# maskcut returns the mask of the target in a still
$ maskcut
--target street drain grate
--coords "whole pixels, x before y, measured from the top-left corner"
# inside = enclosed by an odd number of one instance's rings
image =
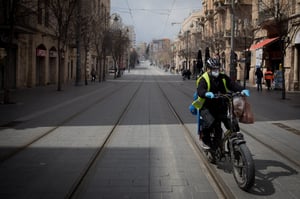
[[[271,123],[281,128],[293,133],[297,135],[300,135],[300,130],[293,128],[281,123]]]

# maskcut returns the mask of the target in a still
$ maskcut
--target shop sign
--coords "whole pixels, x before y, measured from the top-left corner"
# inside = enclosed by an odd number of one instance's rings
[[[55,51],[49,51],[49,57],[52,58],[56,58],[57,56],[57,52]]]
[[[276,89],[282,89],[283,79],[283,74],[281,70],[277,70],[276,72],[275,70],[274,81],[272,82],[273,84],[273,88]]]
[[[37,49],[36,56],[41,57],[46,57],[46,50],[41,49]]]
[[[263,53],[263,49],[259,48],[261,49],[257,49],[256,52],[256,65],[255,63],[256,67],[257,68],[258,68],[262,66]]]

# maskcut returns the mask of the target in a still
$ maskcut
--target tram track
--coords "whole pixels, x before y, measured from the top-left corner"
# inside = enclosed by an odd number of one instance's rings
[[[156,81],[157,84],[163,96],[166,100],[170,110],[178,120],[178,124],[182,127],[185,137],[187,141],[197,156],[202,162],[201,167],[206,176],[208,176],[208,180],[211,184],[220,198],[237,198],[235,196],[222,178],[220,172],[218,172],[216,167],[208,162],[201,149],[198,142],[193,135],[195,133],[191,131],[187,124],[181,115],[180,110],[176,110],[176,103],[174,103],[174,99],[170,98],[167,92],[167,87],[160,85],[160,81]],[[114,136],[116,131],[118,131],[118,127],[133,103],[134,99],[142,85],[140,82],[140,85],[136,85],[134,89],[130,94],[122,106],[122,109],[120,109],[120,115],[116,116],[115,123],[110,123],[111,127],[106,136],[101,144],[93,150],[92,155],[87,158],[89,160],[84,161],[84,165],[81,169],[81,172],[77,173],[75,177],[77,179],[71,182],[70,185],[71,189],[67,189],[67,194],[64,194],[65,198],[77,198],[78,194],[81,196],[80,192],[84,190],[88,184],[86,180],[89,176],[94,175],[89,173],[93,170],[93,165],[95,165],[101,157],[103,152]],[[10,156],[12,157],[33,144],[37,142],[66,124],[82,114],[92,109],[95,105],[100,103],[106,98],[111,95],[113,95],[125,87],[123,85],[116,90],[113,90],[101,98],[100,98],[80,109],[82,112],[78,111],[51,129],[48,130],[46,134],[38,139],[34,140],[26,146]],[[189,87],[185,86],[185,88],[179,87],[178,89],[178,84],[176,84],[177,91],[183,93],[190,101],[194,90]],[[248,135],[248,132],[243,131],[244,133]],[[5,161],[11,158],[9,157],[3,161]],[[145,80],[141,80],[141,82],[145,82]],[[171,85],[173,83],[167,82]],[[0,157],[0,164],[2,161]],[[151,80],[150,82],[156,82]],[[136,83],[138,82],[134,81]]]
[[[129,96],[125,105],[120,114],[112,125],[110,130],[105,135],[102,139],[103,142],[99,143],[99,145],[92,150],[94,150],[88,159],[84,164],[78,173],[74,178],[76,179],[69,183],[69,187],[66,191],[66,193],[63,198],[74,198],[80,189],[81,186],[83,186],[85,180],[91,170],[93,166],[101,156],[102,153],[119,126],[120,121],[124,118],[124,116],[133,102],[135,98],[143,83],[143,79],[140,84],[136,86],[135,91],[133,90]],[[104,95],[103,95],[97,99],[92,103],[88,104],[82,108],[78,110],[73,114],[62,121],[54,127],[53,127],[34,139],[22,146],[18,148],[12,152],[1,158],[0,164],[4,164],[12,158],[28,148],[41,140],[52,133],[56,132],[58,129],[66,124],[92,109],[96,105],[102,103],[105,99],[119,92],[126,87],[132,85],[136,84],[136,82],[132,83],[126,84],[119,84],[123,86],[121,86],[116,89],[113,89]],[[45,163],[40,163],[43,165]]]
[[[113,136],[116,131],[117,127],[118,127],[120,122],[124,117],[129,108],[133,102],[134,101],[133,99],[135,98],[143,83],[142,81],[130,98],[119,116],[117,120],[110,131],[105,138],[104,141],[101,146],[98,146],[98,147],[93,155],[90,159],[86,166],[73,184],[71,188],[65,198],[68,199],[75,198],[79,195],[80,195],[81,186],[84,186],[85,181],[89,174],[89,173],[92,169],[92,168],[99,158],[101,158],[101,154]]]
[[[0,158],[0,163],[2,163],[6,161],[21,152],[35,143],[41,140],[53,132],[54,132],[58,129],[63,126],[70,121],[74,119],[80,115],[88,111],[94,107],[95,105],[100,103],[104,100],[109,96],[113,95],[122,89],[127,85],[123,85],[116,89],[112,90],[110,89],[107,94],[103,95],[91,103],[84,106],[71,115],[66,118],[58,123],[57,125],[52,127],[46,131],[35,137],[26,143],[13,149],[9,152],[5,154],[2,154]],[[30,120],[28,120],[21,122],[12,121],[8,124],[14,123],[19,124],[23,124],[37,117],[42,117],[40,116],[42,115],[38,114],[34,117],[30,116]],[[2,129],[11,128],[12,128],[11,126],[7,124],[6,125],[2,125]],[[14,126],[13,128],[17,128],[19,126]],[[43,114],[46,114],[46,111],[44,111]],[[62,108],[59,105],[58,108]]]
[[[205,168],[201,167],[205,170],[204,173],[208,172],[211,177],[209,181],[213,181],[212,187],[215,187],[216,194],[221,198],[235,198],[226,184],[218,174],[215,170],[215,168],[209,165],[200,149],[197,145],[193,140],[191,133],[179,115],[176,111],[166,94],[157,81],[156,82],[157,84],[170,109],[170,110],[177,119],[180,124],[184,130],[186,138],[188,142],[192,149],[201,160],[204,164]],[[93,167],[101,158],[102,153],[113,137],[120,122],[124,117],[129,109],[142,85],[142,82],[132,96],[120,115],[119,116],[117,121],[105,139],[104,143],[99,147],[90,160],[86,167],[75,182],[69,192],[65,198],[69,199],[74,198],[81,198],[81,192],[83,192],[89,178],[89,173],[92,173]]]

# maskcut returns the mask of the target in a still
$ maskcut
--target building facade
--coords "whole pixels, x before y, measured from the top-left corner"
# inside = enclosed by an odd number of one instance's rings
[[[1,68],[0,73],[0,89],[9,88],[9,89],[30,87],[43,86],[51,84],[57,84],[59,80],[61,83],[74,82],[78,71],[77,64],[76,27],[76,17],[78,12],[77,5],[74,5],[70,22],[68,39],[65,48],[58,49],[58,37],[53,27],[55,20],[51,6],[51,1],[37,0],[19,1],[15,8],[11,7],[13,5],[8,1],[1,1],[0,10],[0,50],[1,48],[0,64]],[[99,19],[104,20],[110,15],[110,0],[92,0],[81,3],[82,18],[84,18],[84,13],[89,13],[93,16],[100,16]],[[87,54],[82,54],[80,69],[80,79],[82,80],[86,77],[84,72],[87,68],[83,58],[87,57],[88,71],[96,64],[95,55],[95,50],[92,45],[88,45],[89,49]],[[14,21],[8,17],[16,9],[16,17]],[[10,59],[7,56],[9,50],[12,51]],[[70,6],[76,1],[68,0]],[[61,63],[61,67],[59,69],[59,63]],[[57,78],[60,74],[61,79]],[[85,12],[88,8],[89,12]],[[60,51],[60,56],[57,55]],[[10,65],[10,67],[5,66]]]
[[[219,57],[226,73],[230,75],[233,79],[244,83],[248,80],[250,84],[255,84],[255,71],[257,67],[262,67],[264,71],[268,67],[275,73],[284,74],[285,89],[290,91],[299,90],[299,67],[300,63],[299,54],[299,48],[300,34],[299,30],[300,14],[300,2],[297,0],[290,1],[286,0],[237,0],[202,0],[202,9],[193,13],[185,19],[181,25],[181,29],[177,39],[172,43],[173,61],[176,68],[187,68],[191,67],[191,71],[197,71],[192,67],[196,64],[190,63],[195,61],[197,49],[201,50],[203,62],[208,51],[210,57],[214,56]],[[276,79],[278,88],[282,89],[279,82],[284,80],[280,79]]]
[[[160,67],[165,67],[168,69],[169,69],[171,65],[170,61],[172,56],[171,51],[171,40],[167,38],[163,38],[165,39],[158,39],[152,40],[152,42],[150,44],[150,59],[152,63]]]
[[[299,66],[300,55],[299,51],[300,41],[300,1],[295,0],[291,1],[286,0],[280,1],[275,1],[255,0],[252,9],[252,18],[254,35],[253,44],[250,48],[252,56],[251,62],[250,81],[254,83],[255,82],[255,78],[254,74],[257,67],[261,67],[265,70],[269,67],[275,74],[274,88],[282,89],[283,85],[285,86],[285,90],[292,91],[299,91],[299,75],[300,77]],[[284,84],[281,84],[283,80]]]
[[[202,3],[202,9],[194,12],[188,17],[187,17],[183,23],[178,37],[179,41],[176,46],[177,51],[175,54],[180,57],[176,59],[182,63],[176,63],[182,67],[187,64],[182,64],[183,60],[188,60],[188,65],[193,74],[200,70],[195,68],[199,54],[199,49],[204,63],[207,56],[211,57],[216,56],[220,58],[223,68],[228,74],[230,73],[231,59],[230,60],[231,49],[234,49],[234,53],[240,60],[244,59],[246,47],[250,45],[251,43],[252,36],[250,28],[252,1],[239,1],[238,3],[234,3],[235,7],[234,12],[236,20],[232,21],[232,8],[231,1],[217,0],[204,0]],[[234,79],[241,81],[246,77],[246,73],[244,71],[244,63],[238,63],[236,62]],[[232,25],[234,25],[234,30],[232,34],[231,30]]]

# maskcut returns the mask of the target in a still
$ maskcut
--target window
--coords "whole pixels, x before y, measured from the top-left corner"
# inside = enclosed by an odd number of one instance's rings
[[[42,4],[42,0],[38,0],[37,16],[38,18],[38,24],[42,24],[43,13]]]
[[[45,19],[44,17],[45,21],[45,26],[48,27],[49,27],[49,0],[46,0],[44,1],[45,5],[45,17],[44,15]]]

